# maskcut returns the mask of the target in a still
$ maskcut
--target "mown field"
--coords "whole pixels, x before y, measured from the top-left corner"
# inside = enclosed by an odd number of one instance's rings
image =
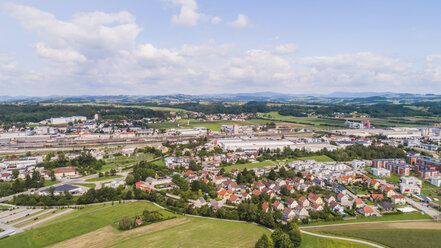
[[[361,217],[354,219],[345,220],[329,222],[318,222],[316,223],[312,222],[308,224],[298,224],[303,227],[309,226],[313,226],[328,225],[337,224],[358,223],[366,223],[370,222],[387,221],[392,221],[413,220],[429,220],[433,219],[428,215],[419,213],[420,212],[410,212],[412,213],[407,213],[392,215],[385,215],[377,217],[378,216],[368,217]]]
[[[344,125],[345,120],[343,119],[328,118],[312,117],[300,117],[280,115],[278,112],[271,112],[267,113],[259,113],[259,117],[268,121],[283,122],[294,123],[300,126],[307,127],[313,127],[322,129],[343,128],[347,128]]]
[[[262,125],[268,123],[268,120],[255,119],[240,121],[217,120],[213,121],[203,121],[192,119],[182,119],[177,122],[154,123],[147,125],[152,128],[163,129],[168,129],[173,128],[178,129],[182,128],[205,127],[213,131],[221,131],[221,126],[224,125]]]
[[[416,247],[433,248],[440,247],[441,243],[441,230],[417,229],[345,229],[343,230],[331,230],[321,231],[320,233],[331,235],[350,237],[373,241],[380,244],[385,245],[392,248],[412,248]]]
[[[305,234],[302,234],[303,241],[299,248],[352,248],[368,248],[373,247],[363,244],[359,243],[340,240],[335,239],[323,238]]]
[[[224,167],[225,171],[229,172],[233,169],[237,169],[242,170],[246,168],[248,169],[264,167],[269,166],[275,166],[281,163],[288,163],[295,160],[304,160],[302,161],[311,160],[315,160],[318,162],[331,162],[335,161],[331,158],[325,155],[321,155],[319,156],[315,156],[303,157],[294,159],[290,159],[281,161],[267,161],[251,163],[242,164],[238,164]]]
[[[48,222],[28,231],[14,235],[5,239],[0,240],[0,247],[45,247],[72,238],[91,232],[103,227],[108,226],[116,229],[116,222],[126,215],[131,216],[140,215],[143,210],[158,210],[158,208],[152,204],[147,202],[133,202],[122,204],[106,204],[91,206],[87,206],[83,208],[67,214]],[[166,217],[176,215],[164,210],[159,211]]]
[[[269,166],[273,166],[277,165],[277,163],[272,161],[264,161],[262,162],[249,163],[243,164],[239,164],[223,167],[224,168],[226,172],[230,172],[233,169],[237,169],[242,170],[246,168],[248,169],[264,167]]]
[[[262,234],[270,234],[268,229],[254,224],[221,220],[181,216],[176,215],[165,210],[161,210],[150,202],[131,202],[120,204],[102,204],[91,206],[87,206],[82,209],[77,209],[58,218],[39,225],[31,230],[0,240],[0,247],[72,247],[204,247],[254,247],[255,243]],[[117,221],[126,215],[132,217],[141,214],[143,210],[158,210],[165,217],[178,217],[126,231],[117,230]],[[317,237],[303,234],[303,242],[300,248],[339,247],[363,247],[356,243]]]
[[[123,176],[119,175],[115,175],[111,176],[106,176],[91,178],[84,181],[88,182],[95,182],[108,180],[121,178]]]

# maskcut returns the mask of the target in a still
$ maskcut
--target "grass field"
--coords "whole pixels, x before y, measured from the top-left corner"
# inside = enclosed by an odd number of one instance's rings
[[[140,215],[143,210],[158,210],[158,208],[152,204],[147,202],[132,202],[123,204],[108,204],[88,206],[62,216],[52,221],[52,220],[26,232],[18,234],[8,238],[0,240],[0,247],[44,247],[72,238],[88,233],[109,225],[116,227],[116,222],[126,215],[131,216]],[[165,217],[174,216],[174,214],[164,210],[159,210]]]
[[[294,159],[295,160],[300,160],[304,161],[309,160],[314,160],[318,162],[333,162],[335,161],[331,158],[325,155],[320,155],[316,156],[302,157]]]
[[[441,230],[430,230],[420,229],[416,230],[412,229],[354,229],[349,229],[335,230],[331,230],[321,231],[320,233],[339,236],[350,237],[373,241],[380,244],[385,245],[392,248],[411,248],[418,247],[431,248],[440,247],[441,241]]]
[[[82,186],[90,188],[94,188],[97,186],[93,183],[72,183],[73,185]]]
[[[45,180],[44,185],[44,187],[51,186],[55,184],[60,183],[60,181]]]
[[[288,163],[295,160],[304,160],[302,161],[309,160],[315,160],[318,162],[331,162],[335,161],[331,158],[325,155],[319,155],[321,156],[317,156],[303,157],[294,159],[290,159],[283,161],[269,161],[269,160],[261,162],[242,164],[238,164],[224,167],[225,171],[229,172],[233,169],[237,169],[242,170],[246,168],[248,169],[264,167],[269,166],[275,166],[281,162]]]
[[[275,162],[269,161],[264,161],[262,162],[251,163],[243,164],[239,164],[223,167],[224,168],[226,172],[230,172],[233,169],[237,169],[242,170],[246,168],[248,169],[264,167],[269,166],[275,166],[276,164]]]
[[[340,240],[335,239],[323,238],[305,234],[302,234],[302,239],[303,237],[302,243],[300,246],[300,248],[332,248],[367,248],[372,246],[370,246],[359,243]]]
[[[95,182],[108,180],[113,179],[120,178],[123,176],[119,175],[116,175],[112,176],[107,176],[99,177],[91,178],[84,181],[88,182]]]
[[[260,117],[270,121],[295,123],[300,126],[309,127],[313,126],[314,127],[323,129],[340,128],[347,128],[344,125],[344,119],[327,118],[313,117],[301,117],[287,116],[281,115],[277,112],[271,112],[267,113],[259,113]],[[272,118],[267,118],[268,115],[272,116]]]
[[[262,125],[267,123],[267,120],[255,119],[240,121],[218,120],[212,121],[203,121],[192,119],[182,119],[177,122],[154,123],[147,125],[152,128],[163,129],[168,129],[173,128],[178,129],[182,128],[205,127],[213,131],[221,131],[221,126],[224,125]]]
[[[335,224],[356,223],[374,222],[381,221],[389,221],[410,220],[425,220],[432,219],[429,215],[418,213],[420,212],[414,212],[410,213],[406,213],[394,215],[385,215],[377,217],[362,217],[355,219],[346,220],[329,222],[323,222],[304,224],[298,224],[301,226],[313,226],[328,225]]]
[[[114,169],[118,167],[125,167],[139,162],[145,160],[149,160],[154,158],[154,154],[139,154],[138,156],[134,157],[125,157],[125,156],[112,159],[107,159],[105,164],[99,172],[103,172],[108,171],[112,169]]]

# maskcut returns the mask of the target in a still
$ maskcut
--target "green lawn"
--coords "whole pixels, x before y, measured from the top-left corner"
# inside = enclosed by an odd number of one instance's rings
[[[267,120],[255,119],[248,120],[242,121],[218,120],[210,121],[204,121],[192,119],[182,119],[176,122],[170,122],[156,123],[148,124],[148,126],[152,128],[163,129],[169,129],[173,128],[177,129],[186,128],[201,127],[205,127],[213,131],[221,131],[221,126],[224,125],[262,125],[268,122]]]
[[[253,168],[257,168],[269,166],[275,166],[276,164],[275,162],[269,161],[265,161],[261,162],[251,163],[243,164],[239,164],[223,167],[224,168],[226,172],[230,172],[233,169],[237,169],[242,170],[246,168],[249,169]]]
[[[90,188],[94,188],[97,186],[93,183],[72,183],[73,185],[82,186]]]
[[[106,164],[97,172],[101,172],[110,171],[111,169],[115,169],[118,167],[125,167],[139,162],[145,160],[149,160],[154,158],[154,154],[137,154],[137,156],[126,157],[124,156],[114,158],[110,159],[106,159]]]
[[[389,183],[395,184],[399,184],[401,181],[401,179],[400,179],[402,176],[398,174],[394,173],[390,173],[390,177],[380,177],[374,176],[374,175],[370,173],[370,169],[371,171],[372,167],[367,167],[365,168],[369,173],[369,175],[371,178],[376,179],[383,179],[387,181]]]
[[[294,123],[308,127],[313,126],[319,128],[325,129],[336,128],[346,128],[346,126],[344,126],[344,119],[329,118],[319,117],[302,117],[286,116],[278,114],[278,112],[271,112],[267,113],[259,113],[260,117],[266,120],[273,121],[278,121]],[[268,114],[272,116],[272,118],[267,118]]]
[[[95,182],[108,180],[117,178],[121,178],[123,176],[119,175],[116,175],[112,176],[107,176],[99,177],[91,178],[84,181],[88,182]]]
[[[158,208],[151,203],[147,202],[130,202],[132,203],[118,204],[113,205],[111,204],[104,205],[87,206],[82,209],[76,210],[74,212],[66,214],[55,220],[52,220],[26,232],[17,234],[5,239],[0,240],[0,247],[44,247],[84,234],[109,225],[116,227],[116,222],[124,216],[131,216],[140,215],[143,210],[158,210]],[[159,210],[164,217],[176,216],[173,214],[164,210]]]
[[[44,185],[44,187],[51,186],[55,184],[57,184],[61,182],[59,181],[45,180]]]
[[[320,233],[339,236],[352,237],[367,240],[373,241],[377,243],[385,245],[392,248],[411,248],[418,247],[431,248],[440,247],[441,239],[440,230],[409,229],[340,229],[328,230],[320,231]]]
[[[149,247],[202,247],[253,247],[262,234],[269,234],[270,232],[263,227],[247,223],[242,223],[230,222],[219,220],[202,219],[198,218],[189,218],[189,222],[170,227],[159,231],[148,232],[142,235],[124,240],[114,244],[110,247],[137,247],[142,244],[148,244]]]
[[[313,236],[312,235],[302,234],[302,239],[303,237],[302,243],[299,248],[320,248],[324,247],[329,248],[367,248],[372,246],[370,246],[359,243],[340,240],[334,239],[325,238]]]
[[[409,220],[414,220],[433,219],[428,215],[424,214],[424,215],[418,212],[413,212],[411,213],[407,213],[392,215],[385,215],[377,217],[378,216],[368,217],[360,217],[356,219],[328,222],[323,222],[304,224],[298,224],[301,226],[314,226],[327,225],[336,224],[353,223],[366,222],[387,221]]]
[[[320,155],[316,156],[302,157],[294,159],[295,160],[300,160],[304,161],[309,160],[314,160],[318,162],[333,162],[335,161],[331,158],[325,155]]]

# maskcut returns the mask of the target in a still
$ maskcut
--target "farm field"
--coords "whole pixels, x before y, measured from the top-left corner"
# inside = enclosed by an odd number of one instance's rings
[[[431,222],[408,222],[406,223],[381,223],[358,225],[352,225],[328,227],[314,229],[310,229],[323,234],[340,236],[357,238],[371,241],[394,248],[429,247],[438,247],[441,242],[441,237],[439,234],[441,231],[441,223]]]
[[[358,223],[376,222],[381,221],[391,221],[412,220],[432,220],[432,219],[429,215],[418,213],[420,212],[414,212],[410,213],[407,213],[392,215],[375,216],[366,218],[367,217],[361,217],[354,219],[337,221],[329,222],[321,222],[305,224],[300,224],[298,225],[302,227],[313,226],[330,225],[337,224]]]
[[[205,127],[213,131],[221,131],[221,126],[224,125],[240,125],[238,126],[245,125],[261,125],[266,124],[269,120],[254,119],[242,121],[219,120],[211,121],[203,121],[192,119],[182,119],[177,122],[154,123],[147,125],[152,128],[162,129],[173,128],[178,129],[182,128]]]
[[[347,241],[318,237],[306,234],[302,234],[302,243],[299,248],[320,248],[324,247],[329,248],[371,248],[371,246],[359,243]]]
[[[52,247],[253,247],[256,241],[265,233],[269,234],[269,231],[263,227],[247,223],[228,222],[228,221],[197,218],[191,217],[182,217],[148,225],[143,227],[123,232],[117,230],[108,226],[98,230],[58,244]],[[96,236],[104,236],[107,238],[98,240],[97,241]]]
[[[259,113],[259,116],[264,119],[270,121],[295,123],[301,126],[305,127],[309,127],[313,126],[314,127],[323,129],[340,128],[347,128],[344,125],[345,120],[343,119],[328,118],[310,117],[303,117],[287,116],[281,115],[277,112],[270,112],[268,113]]]
[[[160,210],[151,203],[139,201],[121,204],[103,204],[85,207],[66,214],[60,217],[41,224],[31,230],[17,234],[5,239],[0,240],[0,247],[45,247],[72,238],[91,232],[106,226],[111,226],[116,228],[116,222],[124,216],[133,216],[140,215],[144,209],[152,211],[157,210],[166,217],[175,216],[174,214],[164,210]]]

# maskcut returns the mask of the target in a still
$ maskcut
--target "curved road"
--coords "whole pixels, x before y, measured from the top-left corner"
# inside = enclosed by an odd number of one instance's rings
[[[349,238],[340,237],[332,236],[325,235],[319,234],[314,233],[302,230],[300,230],[302,233],[314,236],[325,238],[336,239],[348,241],[360,243],[368,245],[379,248],[383,248],[385,247],[374,243],[373,243],[366,241]]]

